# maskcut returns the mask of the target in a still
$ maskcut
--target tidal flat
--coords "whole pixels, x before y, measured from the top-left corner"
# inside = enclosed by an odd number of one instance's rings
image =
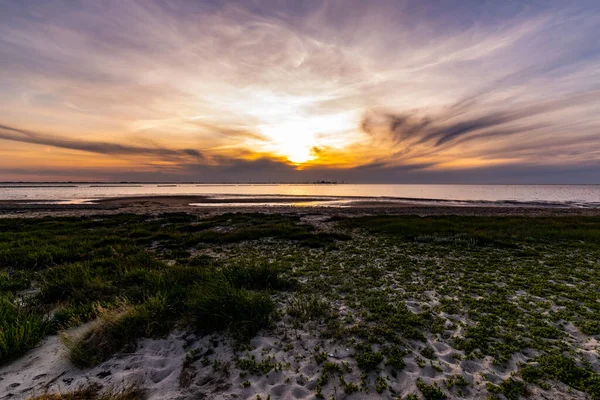
[[[316,398],[461,399],[600,399],[600,364],[597,359],[600,333],[600,217],[586,216],[531,217],[523,216],[485,216],[345,215],[307,210],[294,213],[220,213],[208,216],[185,213],[93,215],[0,220],[0,399],[192,399],[203,398],[242,399]]]

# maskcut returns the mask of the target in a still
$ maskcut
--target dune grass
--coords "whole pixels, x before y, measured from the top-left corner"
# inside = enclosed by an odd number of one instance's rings
[[[25,306],[19,304],[14,297],[5,295],[0,295],[0,363],[5,362],[16,357],[26,351],[36,346],[44,337],[49,329],[49,324],[47,320],[44,316]]]
[[[361,374],[360,384],[351,382],[343,365],[328,360],[325,351],[314,351],[321,378],[315,385],[317,394],[364,391],[392,394],[395,379],[409,363],[444,378],[445,386],[437,386],[424,377],[412,395],[429,399],[472,395],[476,384],[493,398],[523,398],[534,384],[544,389],[559,381],[596,399],[600,397],[600,376],[581,352],[579,337],[599,339],[600,331],[600,218],[433,217],[401,216],[338,218],[330,223],[330,231],[319,231],[292,215],[228,214],[202,219],[182,213],[153,216],[124,215],[88,218],[47,218],[35,220],[0,220],[0,322],[5,339],[0,344],[0,362],[10,360],[38,344],[47,333],[97,319],[92,329],[79,337],[64,337],[73,361],[84,368],[95,365],[118,353],[134,348],[139,338],[163,336],[177,326],[190,327],[200,332],[226,331],[242,342],[275,324],[290,324],[289,331],[306,328],[317,337],[337,343],[351,350],[352,363]],[[505,381],[479,382],[471,376],[457,378],[456,369],[462,362],[489,360],[498,368],[506,368],[518,356],[522,361]],[[22,304],[19,291],[39,287],[39,293]],[[451,357],[438,357],[434,344],[449,350]],[[50,321],[45,315],[54,309]],[[251,368],[250,362],[237,367]]]
[[[0,351],[0,362],[15,357],[39,343],[46,333],[101,317],[101,324],[86,337],[69,341],[74,360],[81,365],[92,365],[129,346],[140,337],[162,335],[178,323],[191,324],[201,331],[227,329],[243,340],[269,324],[271,314],[275,307],[268,291],[293,288],[292,282],[282,278],[282,271],[277,264],[239,261],[234,264],[221,264],[204,255],[192,256],[188,243],[201,247],[224,243],[270,238],[300,245],[314,236],[319,243],[324,238],[310,226],[300,223],[298,218],[249,214],[226,214],[205,221],[185,214],[167,214],[154,217],[128,215],[94,218],[46,218],[35,220],[0,220],[0,277],[2,340]],[[29,288],[35,281],[40,293],[29,302],[36,307],[17,307],[8,296]],[[46,311],[56,307],[50,322],[46,320]],[[127,310],[122,310],[122,303],[128,304]]]
[[[145,391],[134,384],[118,389],[103,389],[99,384],[90,384],[90,385],[82,387],[70,392],[48,393],[31,397],[27,400],[143,400],[146,398]]]

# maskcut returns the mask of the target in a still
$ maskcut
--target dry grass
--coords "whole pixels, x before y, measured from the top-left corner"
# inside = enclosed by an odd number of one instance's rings
[[[102,390],[103,388],[98,384],[90,384],[90,385],[77,389],[74,391],[66,393],[48,393],[30,398],[27,400],[142,400],[146,398],[145,391],[135,384],[127,385],[120,389],[112,389]]]

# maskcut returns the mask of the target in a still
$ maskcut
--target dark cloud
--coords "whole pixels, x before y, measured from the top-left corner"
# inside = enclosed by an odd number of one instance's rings
[[[581,184],[600,183],[600,166],[590,164],[569,166],[525,163],[474,168],[464,168],[443,170],[427,168],[427,164],[392,167],[377,163],[349,169],[311,168],[298,171],[285,163],[267,159],[251,160],[231,160],[227,165],[213,165],[189,164],[173,170],[166,169],[127,171],[105,169],[101,170],[78,168],[75,172],[71,169],[51,168],[16,168],[0,169],[0,175],[10,178],[4,180],[29,180],[34,176],[44,180],[120,181],[157,182],[201,182],[205,183],[232,182],[250,183],[267,182],[297,183],[324,180],[352,183],[371,183],[383,184],[388,183],[411,184]]]
[[[533,128],[537,129],[548,125],[544,123],[540,116],[567,109],[571,107],[583,105],[600,101],[600,91],[594,90],[581,94],[573,95],[538,103],[525,103],[513,105],[511,110],[497,109],[487,110],[474,100],[462,101],[436,114],[425,114],[419,110],[397,113],[379,110],[370,110],[364,116],[361,123],[362,130],[371,135],[376,135],[382,133],[392,138],[396,143],[429,144],[435,148],[459,139],[470,140],[488,138],[492,136],[507,136],[521,133]],[[537,121],[533,124],[515,126],[515,124],[534,117]]]
[[[38,133],[9,126],[0,124],[0,140],[6,140],[54,147],[95,153],[113,155],[150,155],[165,158],[187,158],[202,159],[203,155],[198,151],[194,149],[170,149],[159,147],[147,147],[105,142],[80,140],[71,138],[66,138]]]

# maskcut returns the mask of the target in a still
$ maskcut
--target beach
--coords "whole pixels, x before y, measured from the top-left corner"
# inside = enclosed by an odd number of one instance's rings
[[[82,204],[3,201],[0,205],[0,281],[4,307],[17,315],[3,322],[7,333],[27,322],[26,334],[10,348],[0,349],[0,399],[127,398],[170,399],[386,398],[391,399],[507,399],[600,398],[600,366],[597,347],[600,330],[597,320],[600,280],[600,213],[594,208],[467,206],[427,206],[399,201],[352,199],[342,207],[294,205],[323,199],[246,197],[219,201],[205,196],[149,196],[105,199]]]
[[[327,215],[343,214],[347,215],[378,214],[413,215],[431,216],[438,215],[486,216],[593,216],[600,215],[600,207],[543,206],[531,204],[516,205],[512,204],[488,204],[481,202],[474,205],[465,204],[457,205],[440,203],[428,204],[409,202],[402,199],[343,198],[336,197],[332,200],[325,197],[297,196],[238,196],[234,198],[216,199],[210,196],[198,195],[180,195],[166,196],[162,195],[104,198],[80,202],[67,203],[53,200],[0,200],[0,218],[21,217],[106,215],[122,213],[153,214],[168,212],[183,212],[198,215],[208,215],[226,212],[249,212],[298,214],[311,213]],[[328,201],[334,201],[334,206],[322,204]]]
[[[600,400],[600,1],[226,0],[0,0],[0,400]]]

